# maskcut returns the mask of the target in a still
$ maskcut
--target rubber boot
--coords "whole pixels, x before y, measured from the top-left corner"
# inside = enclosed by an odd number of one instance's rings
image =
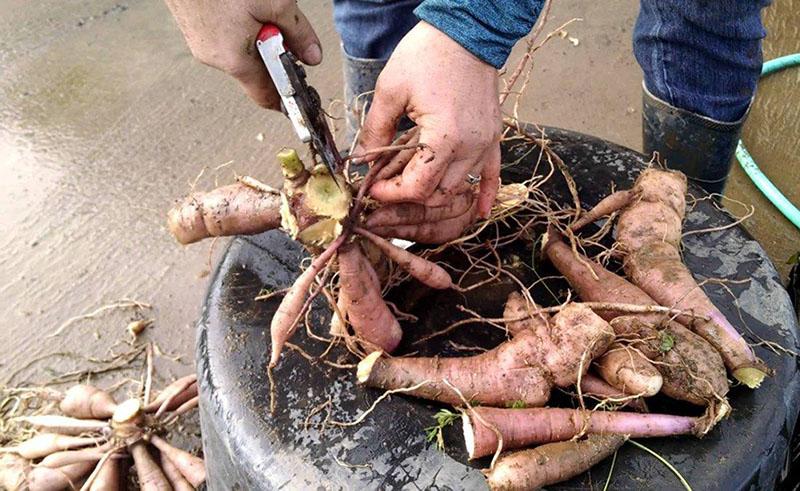
[[[800,320],[800,263],[793,266],[789,274],[789,281],[787,287],[787,291],[788,291],[799,320]],[[797,438],[800,438],[800,433],[799,433]],[[797,430],[800,432],[800,428]]]
[[[388,60],[384,59],[367,59],[351,57],[342,50],[344,79],[344,94],[346,105],[346,125],[345,146],[349,147],[357,135],[358,130],[373,98],[373,94],[378,77],[385,66]],[[398,131],[403,132],[413,127],[414,123],[404,115],[398,123]]]
[[[387,62],[387,59],[368,59],[351,57],[342,50],[343,60],[344,88],[344,95],[346,106],[346,144],[348,148],[356,136],[357,132],[361,125],[362,118],[372,100],[372,96],[377,79]]]
[[[643,145],[646,156],[658,151],[661,160],[671,169],[679,170],[709,193],[722,194],[732,164],[735,151],[747,113],[738,121],[730,123],[718,121],[699,114],[675,107],[656,97],[643,85]]]

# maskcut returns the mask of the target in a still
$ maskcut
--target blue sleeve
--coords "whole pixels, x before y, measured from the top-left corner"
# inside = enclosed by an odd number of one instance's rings
[[[543,7],[544,0],[424,0],[415,10],[416,16],[443,32],[477,57],[496,68],[500,68],[506,61],[515,43],[531,31]]]

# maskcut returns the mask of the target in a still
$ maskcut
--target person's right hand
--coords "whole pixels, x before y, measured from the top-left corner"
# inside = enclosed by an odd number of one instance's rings
[[[194,57],[204,64],[220,69],[238,80],[249,97],[265,108],[280,110],[280,99],[255,46],[256,37],[263,24],[272,23],[280,28],[287,46],[300,60],[309,65],[318,65],[322,60],[321,44],[310,23],[293,0],[165,0],[176,20]]]

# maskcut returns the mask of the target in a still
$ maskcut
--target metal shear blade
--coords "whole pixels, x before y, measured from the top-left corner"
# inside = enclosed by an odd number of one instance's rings
[[[319,156],[332,176],[341,165],[342,161],[322,110],[320,97],[316,90],[307,84],[305,70],[293,55],[285,49],[280,31],[275,26],[265,25],[259,34],[256,44],[262,58],[281,98],[284,113],[289,117],[298,136],[304,142],[310,142],[314,150]]]

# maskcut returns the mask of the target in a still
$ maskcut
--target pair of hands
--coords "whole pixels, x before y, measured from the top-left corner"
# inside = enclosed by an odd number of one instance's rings
[[[499,185],[501,116],[498,101],[497,75],[495,69],[477,58],[442,32],[421,21],[400,42],[378,79],[375,94],[359,139],[359,152],[390,144],[395,137],[397,123],[405,113],[419,126],[419,142],[428,146],[434,153],[420,151],[412,154],[401,174],[375,182],[371,190],[373,198],[385,202],[416,202],[439,207],[469,188],[468,176],[481,176],[477,207],[479,216],[488,216]],[[322,60],[321,44],[310,23],[293,0],[166,0],[194,56],[203,63],[222,70],[238,80],[247,94],[260,106],[279,110],[280,99],[255,49],[255,38],[263,23],[274,23],[281,29],[288,47],[300,60],[309,65],[318,65]]]

